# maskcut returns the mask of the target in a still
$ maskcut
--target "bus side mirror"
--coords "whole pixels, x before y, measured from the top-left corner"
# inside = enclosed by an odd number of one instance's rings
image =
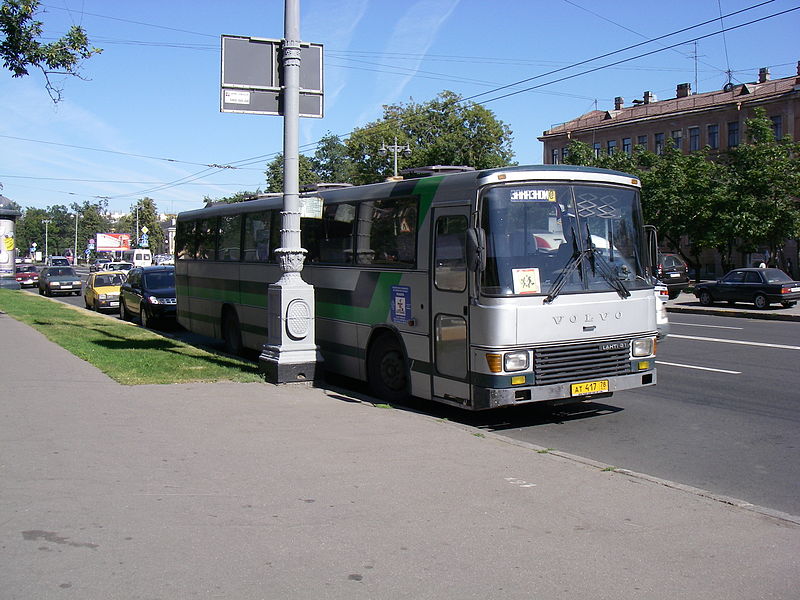
[[[644,225],[646,250],[647,268],[651,277],[655,278],[658,270],[658,243],[656,226],[651,225]]]
[[[472,271],[483,271],[486,266],[486,236],[485,231],[481,228],[471,227],[467,229],[467,254],[468,268]]]

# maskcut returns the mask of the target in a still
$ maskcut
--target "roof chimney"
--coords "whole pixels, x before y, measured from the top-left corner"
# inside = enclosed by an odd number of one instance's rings
[[[691,93],[691,83],[682,83],[677,85],[676,94],[676,98],[683,98],[688,97]]]
[[[656,96],[650,91],[645,91],[644,94],[644,104],[648,104],[652,102],[656,102]]]
[[[624,98],[622,97],[615,97],[614,102],[614,110],[620,110],[623,108],[624,104]],[[798,68],[800,69],[800,65]]]
[[[760,83],[764,83],[770,80],[770,72],[768,68],[764,67],[759,69],[759,78],[758,82]]]

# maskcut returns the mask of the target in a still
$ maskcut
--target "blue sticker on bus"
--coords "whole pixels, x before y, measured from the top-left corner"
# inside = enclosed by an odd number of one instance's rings
[[[395,323],[407,323],[411,318],[411,288],[407,286],[392,286],[391,291],[391,320]]]

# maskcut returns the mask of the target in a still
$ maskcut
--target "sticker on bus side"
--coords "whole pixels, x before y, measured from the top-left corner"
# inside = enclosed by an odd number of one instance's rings
[[[411,306],[411,288],[406,286],[392,286],[391,291],[391,320],[395,323],[407,323],[411,318],[412,307]]]

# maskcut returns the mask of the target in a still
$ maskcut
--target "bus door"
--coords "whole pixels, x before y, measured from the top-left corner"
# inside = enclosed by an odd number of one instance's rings
[[[430,322],[432,329],[431,341],[432,347],[432,395],[465,404],[470,404],[468,333],[468,278],[466,254],[466,235],[469,219],[469,207],[434,208],[433,241],[430,254],[431,266]]]

